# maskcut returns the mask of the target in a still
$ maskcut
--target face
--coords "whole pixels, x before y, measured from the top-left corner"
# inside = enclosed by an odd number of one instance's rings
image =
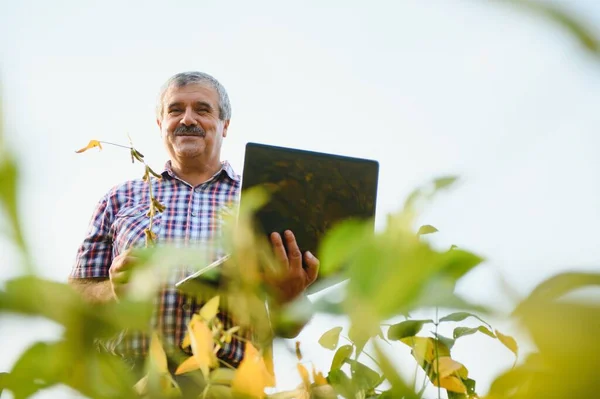
[[[166,91],[163,101],[163,113],[162,118],[157,120],[165,146],[172,160],[176,160],[182,164],[200,161],[204,163],[218,162],[220,158],[220,152],[223,138],[226,137],[229,121],[224,121],[219,118],[219,98],[216,90],[208,85],[198,84],[189,84],[182,87],[171,87]]]

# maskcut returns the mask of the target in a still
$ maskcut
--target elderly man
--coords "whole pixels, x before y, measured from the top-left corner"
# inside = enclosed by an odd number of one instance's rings
[[[198,72],[187,72],[174,75],[165,84],[160,95],[157,110],[157,122],[169,159],[160,179],[153,179],[153,191],[157,200],[166,205],[166,210],[154,219],[153,228],[159,243],[177,242],[185,245],[211,245],[221,232],[218,209],[239,200],[240,178],[232,169],[229,163],[220,159],[223,139],[227,136],[231,113],[229,98],[223,86],[210,75]],[[141,180],[134,180],[114,187],[99,202],[94,212],[88,233],[80,247],[69,281],[88,300],[94,302],[115,301],[126,292],[128,271],[135,262],[129,250],[144,241],[148,220],[145,214],[149,203],[148,184]],[[284,303],[298,297],[317,277],[319,262],[311,253],[301,253],[291,231],[286,231],[283,238],[277,233],[271,234],[270,238],[275,255],[283,264],[285,272],[276,279],[267,281],[279,302]],[[191,316],[201,308],[202,302],[182,294],[172,285],[167,285],[158,294],[152,327],[160,331],[167,346],[177,347],[181,343]],[[124,336],[112,350],[129,359],[143,359],[147,353],[149,344],[148,337],[140,333],[131,333]],[[218,358],[237,366],[243,357],[243,345],[238,339],[234,339],[219,351]],[[226,329],[236,322],[224,311],[219,316]],[[213,259],[222,256],[221,248],[212,248]],[[183,269],[180,277],[186,277]]]

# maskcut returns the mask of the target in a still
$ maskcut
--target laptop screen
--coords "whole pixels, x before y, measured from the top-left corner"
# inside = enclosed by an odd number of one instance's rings
[[[301,252],[310,251],[318,256],[319,243],[328,230],[338,222],[348,218],[374,219],[375,214],[379,165],[377,161],[252,143],[248,143],[246,147],[242,181],[242,205],[244,200],[244,190],[257,186],[275,188],[268,203],[256,213],[256,223],[261,232],[268,235],[273,232],[283,233],[286,229],[293,230]]]

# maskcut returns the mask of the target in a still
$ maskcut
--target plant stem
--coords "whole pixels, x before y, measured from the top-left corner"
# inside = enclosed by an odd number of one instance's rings
[[[126,146],[110,142],[103,141],[99,141],[100,143],[105,144],[111,145],[123,148],[131,149],[133,147],[127,146]]]
[[[439,310],[437,306],[436,308],[435,321],[435,337],[436,335],[435,344],[435,361],[436,363],[435,370],[437,382],[438,399],[442,398],[441,397],[440,377],[439,372],[439,363],[438,342],[438,331],[439,319],[438,312]]]
[[[225,361],[219,358],[217,360],[228,368],[233,370],[237,370],[234,367]]]

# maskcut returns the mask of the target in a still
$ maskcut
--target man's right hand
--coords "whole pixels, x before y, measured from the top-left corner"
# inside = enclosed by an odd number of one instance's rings
[[[118,300],[123,297],[126,292],[133,268],[139,260],[138,258],[131,255],[131,250],[126,250],[126,251],[114,258],[109,270],[109,277],[114,298]]]

